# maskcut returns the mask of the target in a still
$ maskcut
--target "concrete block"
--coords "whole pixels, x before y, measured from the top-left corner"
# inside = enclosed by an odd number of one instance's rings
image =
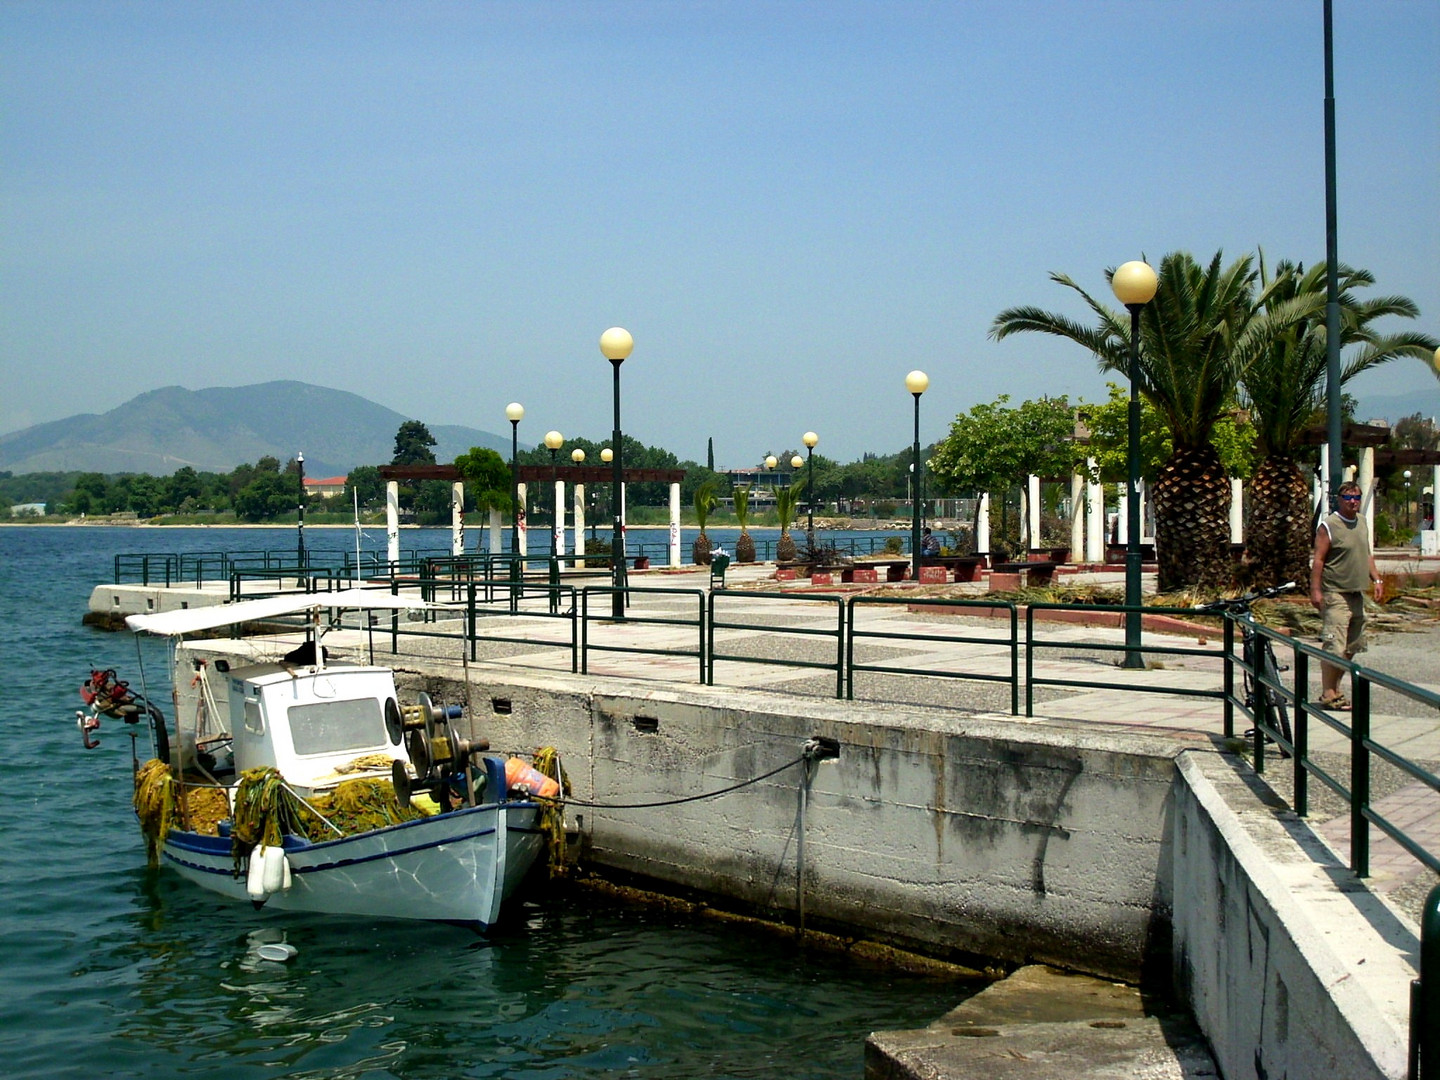
[[[942,566],[920,566],[919,584],[944,584],[947,579],[946,569]]]
[[[809,578],[812,585],[822,586],[827,586],[833,584],[833,577],[831,572],[827,571],[814,571]]]
[[[853,580],[858,583],[878,583],[878,571],[874,568],[856,568],[853,572]]]
[[[778,568],[775,573],[776,580],[781,581],[792,581],[797,579],[797,572],[792,568]]]
[[[1010,573],[992,572],[989,577],[989,591],[1012,592],[1020,589],[1020,573]]]

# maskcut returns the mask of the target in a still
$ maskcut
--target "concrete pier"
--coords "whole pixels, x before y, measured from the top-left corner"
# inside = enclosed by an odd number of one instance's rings
[[[1135,692],[1079,691],[1044,701],[1045,716],[1028,720],[996,711],[988,685],[880,675],[868,689],[891,700],[834,701],[834,676],[737,660],[717,670],[717,686],[698,685],[694,661],[658,653],[596,655],[590,675],[570,674],[568,651],[483,642],[479,660],[462,667],[455,639],[404,638],[401,655],[374,657],[397,667],[403,685],[468,705],[472,731],[506,752],[557,746],[580,803],[570,808],[592,867],[793,924],[803,908],[810,925],[949,957],[984,955],[1015,965],[1046,964],[1110,981],[1170,987],[1188,1009],[1225,1077],[1296,1076],[1397,1077],[1404,1073],[1405,1007],[1417,949],[1416,928],[1352,875],[1307,824],[1282,808],[1219,737],[1218,703]],[[983,647],[947,643],[932,621],[902,608],[867,609],[867,617],[918,636],[901,647],[912,665],[998,665]],[[685,646],[686,630],[638,623],[605,625],[606,639],[663,648]],[[1218,666],[1194,665],[1133,674],[1137,682],[1217,684]],[[734,631],[716,648],[776,657],[787,647],[764,633]],[[359,631],[340,631],[326,638],[333,654],[364,658],[371,644]],[[839,757],[806,766],[797,759],[816,736],[837,742]],[[902,1038],[876,1039],[873,1051],[903,1070]],[[1051,1038],[1056,1055],[1076,1031],[1036,1025],[1026,1039]],[[1093,661],[1060,654],[1049,670],[1085,673]],[[560,636],[561,623],[534,619],[526,632]],[[1091,1040],[1116,1040],[1119,1029],[1087,1023]],[[1120,632],[1057,626],[1059,637]],[[819,626],[830,615],[789,612],[786,617]],[[651,807],[690,798],[738,785],[724,797]],[[1173,1067],[1187,1070],[1186,1048],[1170,1046]],[[937,1064],[912,1075],[964,1077]],[[753,617],[774,617],[775,604],[757,600]],[[1159,1021],[1130,1026],[1150,1031],[1169,1047]],[[496,633],[514,635],[517,621],[496,620]],[[225,643],[202,641],[193,648],[214,655]],[[1153,1075],[1070,1071],[1052,1075]]]

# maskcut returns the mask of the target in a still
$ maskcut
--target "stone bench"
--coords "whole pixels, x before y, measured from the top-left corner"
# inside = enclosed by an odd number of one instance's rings
[[[997,564],[992,569],[990,585],[992,591],[1008,591],[1012,580],[1016,586],[1023,580],[1024,584],[1034,586],[1047,586],[1052,583],[1054,573],[1062,564],[1052,561],[1027,561]]]
[[[980,580],[980,572],[985,566],[987,557],[980,555],[972,556],[922,556],[921,567],[937,566],[950,571],[955,582],[972,582]]]

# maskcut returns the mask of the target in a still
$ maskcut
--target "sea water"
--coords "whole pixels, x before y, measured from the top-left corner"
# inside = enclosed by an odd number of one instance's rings
[[[719,925],[602,900],[589,893],[527,896],[488,936],[444,925],[279,913],[223,900],[164,869],[149,869],[130,805],[131,740],[120,721],[103,720],[100,749],[84,751],[75,722],[79,686],[93,668],[113,668],[138,687],[140,667],[157,702],[169,701],[164,644],[85,628],[80,624],[92,586],[110,580],[116,553],[275,549],[294,544],[294,529],[0,527],[0,844],[0,1071],[8,1078],[224,1076],[230,1078],[524,1077],[529,1078],[862,1077],[863,1038],[872,1030],[925,1026],[979,988],[976,984],[873,966]],[[406,548],[445,548],[449,533],[405,531]],[[307,543],[343,550],[354,541],[344,532],[310,529]],[[259,955],[264,943],[291,945],[294,958],[277,963]]]

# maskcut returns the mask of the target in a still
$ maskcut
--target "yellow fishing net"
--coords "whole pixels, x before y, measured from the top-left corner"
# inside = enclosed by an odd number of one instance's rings
[[[570,869],[564,831],[564,810],[562,802],[540,798],[543,807],[540,818],[540,829],[546,837],[551,878],[567,876]],[[571,795],[571,784],[561,764],[558,750],[551,745],[537,750],[534,756],[534,766],[539,772],[559,782],[563,798]]]
[[[151,759],[142,766],[135,776],[134,805],[147,846],[147,860],[151,866],[158,866],[161,846],[179,813],[180,791],[169,764],[158,759]],[[191,785],[184,790],[185,815],[188,826],[192,831],[205,835],[218,835],[218,822],[230,816],[229,800],[225,789],[209,785]]]

